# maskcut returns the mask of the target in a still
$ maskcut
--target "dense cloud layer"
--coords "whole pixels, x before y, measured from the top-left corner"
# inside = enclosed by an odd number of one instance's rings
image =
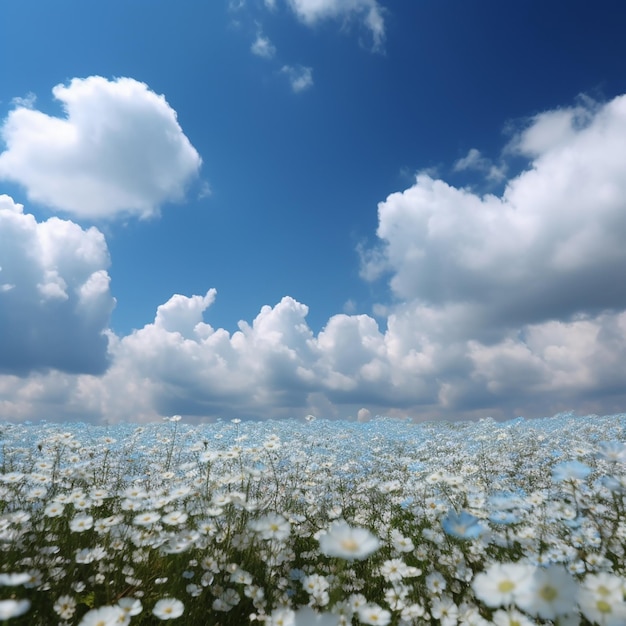
[[[0,372],[23,375],[33,370],[52,368],[66,372],[102,373],[107,365],[107,340],[104,334],[115,302],[109,290],[109,257],[106,242],[101,232],[94,228],[85,230],[72,222],[54,218],[38,223],[32,215],[24,213],[22,205],[16,204],[9,196],[1,195],[0,202]]]
[[[178,124],[176,114],[163,97],[149,90],[146,85],[128,77],[110,81],[97,75],[84,79],[75,78],[67,85],[57,85],[53,90],[54,97],[63,104],[64,118],[54,117],[21,104],[11,111],[0,129],[0,135],[6,144],[6,150],[0,154],[0,178],[24,185],[30,200],[44,204],[79,218],[111,218],[122,214],[146,217],[155,214],[164,202],[182,200],[185,187],[198,173],[202,161]]]
[[[528,159],[528,168],[508,182],[502,196],[482,196],[421,174],[407,191],[390,195],[379,207],[379,245],[364,253],[363,276],[371,281],[386,276],[395,300],[386,306],[386,327],[369,315],[334,315],[316,336],[306,321],[308,307],[287,296],[273,306],[264,306],[251,323],[241,322],[235,334],[209,325],[215,290],[196,296],[175,295],[157,309],[153,322],[123,338],[108,334],[111,366],[104,375],[35,374],[26,380],[0,375],[1,416],[42,417],[40,411],[63,407],[63,417],[147,420],[174,413],[203,417],[258,417],[367,415],[367,411],[424,418],[485,416],[546,415],[566,409],[608,413],[618,410],[626,400],[622,378],[626,367],[626,248],[626,96],[600,106],[589,102],[536,116],[503,152]],[[73,274],[44,262],[43,251],[27,261],[20,246],[0,261],[0,304],[17,289],[16,267],[38,269],[19,280],[30,287],[24,311],[71,299]],[[71,222],[47,221],[58,237],[87,238],[99,252],[71,261],[83,267],[82,281],[96,273],[101,290],[91,309],[101,331],[112,302],[104,286],[102,254],[107,250],[98,231],[83,231]],[[3,215],[32,229],[42,228],[5,198]],[[28,241],[26,235],[13,228],[10,242]],[[64,327],[73,319],[65,309]]]

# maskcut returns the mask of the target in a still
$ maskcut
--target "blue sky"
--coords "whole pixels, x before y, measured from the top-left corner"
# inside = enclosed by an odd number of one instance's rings
[[[626,245],[626,76],[624,72],[626,9],[621,2],[529,1],[525,3],[356,0],[245,0],[175,3],[170,1],[86,3],[5,0],[0,7],[0,287],[0,419],[148,420],[176,413],[195,419],[266,417],[407,415],[416,419],[539,416],[570,409],[605,414],[623,409],[626,356]]]

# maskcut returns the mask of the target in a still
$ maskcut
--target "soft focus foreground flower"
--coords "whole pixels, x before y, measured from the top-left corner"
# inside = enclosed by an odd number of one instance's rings
[[[276,513],[271,513],[251,522],[250,526],[262,539],[269,540],[274,539],[280,541],[284,541],[289,537],[291,529],[290,523],[283,516]]]
[[[516,595],[516,605],[532,615],[547,619],[552,619],[570,613],[575,605],[577,592],[577,585],[573,578],[563,567],[554,565],[544,569],[537,569],[533,576],[531,585],[520,590]]]
[[[464,510],[458,515],[454,509],[451,509],[441,523],[444,530],[447,534],[462,539],[474,539],[486,531],[481,524],[479,519]]]
[[[4,574],[0,574],[0,586],[18,586],[30,581],[31,576],[27,573],[6,573]]]
[[[165,620],[174,619],[180,617],[184,611],[184,604],[179,600],[172,598],[164,598],[156,602],[152,612],[158,619]]]
[[[131,616],[135,616],[142,612],[143,608],[140,600],[136,598],[126,597],[127,598],[122,598],[118,601],[118,605],[127,615]]]
[[[15,600],[9,599],[7,600],[0,600],[0,620],[7,620],[24,614],[29,610],[31,605],[30,601],[25,599],[21,600]]]
[[[88,611],[79,622],[79,626],[117,626],[129,624],[130,618],[128,618],[122,609],[117,606],[105,606]]]
[[[358,609],[359,621],[364,624],[375,626],[385,626],[391,622],[391,613],[376,604],[371,603]]]
[[[605,441],[601,443],[600,441],[598,455],[599,457],[611,462],[617,462],[626,463],[626,443],[615,441]]]
[[[521,563],[493,563],[486,572],[479,573],[472,582],[472,586],[477,598],[483,601],[487,606],[492,607],[508,606],[516,602],[518,596],[529,593],[533,581],[534,567]]]
[[[348,560],[363,560],[379,548],[380,542],[371,532],[366,529],[358,527],[350,527],[347,522],[341,520],[332,523],[327,531],[319,537],[319,541],[321,552],[327,556],[338,557]]]
[[[626,604],[624,600],[624,591],[625,585],[624,580],[617,576],[607,573],[589,574],[585,579],[578,595],[578,601],[582,614],[589,620],[603,626],[623,626],[626,622]]]
[[[294,617],[294,626],[338,626],[340,617],[331,613],[318,613],[309,607],[305,607],[295,612]]]
[[[579,461],[574,460],[560,463],[554,466],[552,470],[552,477],[555,482],[559,482],[573,480],[584,480],[591,472],[591,468]]]
[[[281,607],[274,610],[265,622],[266,626],[295,626],[295,612],[290,609]]]
[[[499,609],[492,615],[492,623],[496,626],[535,626],[536,622],[532,620],[519,611],[514,608],[510,608],[506,610]]]

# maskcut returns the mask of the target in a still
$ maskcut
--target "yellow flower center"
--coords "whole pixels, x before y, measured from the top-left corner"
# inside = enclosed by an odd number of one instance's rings
[[[341,541],[341,547],[347,551],[352,552],[356,551],[358,547],[358,545],[356,541],[352,538],[346,538]]]
[[[547,602],[550,602],[556,599],[558,595],[557,589],[551,586],[545,586],[540,590],[539,594],[541,598]]]
[[[512,591],[515,587],[515,584],[511,581],[509,580],[505,580],[500,582],[498,586],[498,590],[502,593],[508,593]]]

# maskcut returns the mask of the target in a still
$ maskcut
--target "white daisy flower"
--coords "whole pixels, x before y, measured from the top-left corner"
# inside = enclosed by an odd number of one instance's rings
[[[493,563],[486,572],[480,573],[473,580],[472,587],[477,598],[483,601],[487,606],[492,607],[508,606],[516,602],[519,595],[528,593],[533,582],[534,567],[523,563]]]
[[[160,520],[161,517],[160,514],[154,511],[146,511],[138,515],[133,518],[133,524],[140,526],[151,526]]]
[[[345,521],[341,520],[332,523],[327,531],[319,537],[319,541],[321,552],[327,556],[343,558],[347,560],[362,560],[366,558],[378,549],[380,545],[380,541],[367,529],[356,527],[350,527]]]
[[[24,614],[29,610],[31,605],[30,601],[25,599],[19,600],[8,599],[6,600],[0,600],[0,620],[4,621]]]
[[[31,576],[27,573],[2,573],[0,576],[0,586],[18,586],[30,581]]]
[[[93,517],[89,515],[77,515],[71,520],[69,524],[70,528],[73,532],[85,532],[93,527]]]
[[[66,620],[71,619],[74,615],[77,603],[75,599],[71,596],[67,595],[61,595],[57,600],[53,606],[53,609],[55,612],[61,619]]]
[[[544,569],[536,569],[532,583],[526,590],[519,591],[516,595],[516,603],[518,607],[533,615],[546,619],[552,620],[559,616],[570,613],[576,601],[577,585],[573,578],[563,567],[554,565]]]
[[[165,620],[175,619],[181,616],[184,612],[184,604],[180,601],[174,598],[164,598],[156,602],[152,612],[158,619]]]
[[[165,524],[175,526],[182,525],[187,521],[188,517],[187,513],[180,511],[173,511],[163,516],[161,521]]]
[[[87,611],[77,626],[117,626],[129,624],[130,619],[120,607],[116,606],[105,606]]]
[[[251,522],[250,526],[262,539],[269,540],[274,539],[280,541],[284,541],[289,537],[291,530],[291,526],[288,520],[276,513],[271,513]]]
[[[376,604],[370,603],[365,606],[358,609],[359,622],[372,626],[387,626],[391,620],[391,613]]]
[[[591,574],[586,577],[578,594],[578,604],[583,615],[590,621],[602,626],[623,626],[626,622],[626,604],[623,599],[624,581],[620,578],[612,574],[603,572],[596,574]]]
[[[510,608],[506,610],[499,609],[492,615],[492,623],[496,626],[536,626],[536,622],[532,620],[519,611],[514,608]]]

